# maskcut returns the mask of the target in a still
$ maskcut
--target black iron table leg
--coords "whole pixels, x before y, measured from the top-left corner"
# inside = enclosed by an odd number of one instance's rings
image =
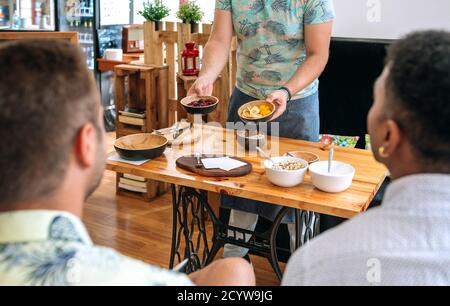
[[[223,224],[214,213],[208,203],[206,191],[198,191],[192,188],[172,185],[173,222],[172,227],[172,234],[171,253],[169,266],[172,270],[176,262],[180,263],[183,259],[188,259],[185,273],[191,273],[204,267],[212,262],[220,248],[229,243],[247,248],[255,254],[266,257],[269,261],[277,276],[281,281],[282,275],[278,260],[276,239],[280,225],[290,208],[283,207],[278,214],[268,232],[260,233],[249,231]],[[319,230],[319,214],[312,212],[300,210],[295,211],[296,234],[295,247],[298,248],[317,235]],[[212,246],[208,240],[206,226],[206,216],[210,217],[213,227]],[[251,236],[250,240],[246,241],[245,236]]]
[[[296,231],[295,244],[295,250],[319,234],[320,215],[316,213],[308,211],[296,209],[295,212],[295,227]],[[279,264],[277,250],[277,236],[279,228],[284,218],[290,209],[291,208],[283,207],[278,214],[273,222],[270,232],[270,255],[268,258],[278,278],[281,280],[283,274]]]
[[[172,270],[176,262],[180,262],[185,258],[189,259],[187,265],[186,272],[190,273],[202,268],[212,261],[220,248],[222,244],[217,239],[219,232],[220,222],[210,207],[207,201],[207,194],[203,191],[198,191],[192,188],[171,185],[172,193],[173,216],[172,233],[171,254],[169,266]],[[206,228],[206,216],[208,215],[212,221],[214,234],[212,238],[213,245],[209,246]],[[184,252],[181,249],[183,239],[184,241]],[[184,253],[182,258],[181,252]]]
[[[172,211],[173,209],[172,218],[172,234],[171,253],[170,258],[169,269],[173,269],[175,264],[175,259],[179,264],[182,260],[179,251],[181,240],[181,236],[183,227],[178,228],[178,224],[182,224],[182,216],[179,210],[181,202],[181,198],[179,195],[181,189],[177,195],[177,190],[176,185],[171,185],[172,199]]]
[[[276,243],[278,231],[283,219],[289,210],[289,208],[285,207],[283,207],[278,214],[273,222],[273,223],[270,230],[270,255],[268,259],[278,278],[281,280],[283,275],[280,267],[279,264],[277,252],[277,243]]]

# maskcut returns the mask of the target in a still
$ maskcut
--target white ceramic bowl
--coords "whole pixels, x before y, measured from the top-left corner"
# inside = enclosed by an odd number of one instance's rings
[[[353,166],[342,162],[334,161],[332,162],[331,171],[332,172],[328,173],[328,161],[321,161],[311,164],[309,167],[309,172],[314,186],[319,189],[326,192],[335,193],[341,192],[347,189],[351,186],[353,178],[355,174],[355,170]]]
[[[286,157],[273,157],[272,160],[277,163],[291,161],[302,163],[305,167],[303,169],[295,170],[277,170],[273,168],[271,161],[267,160],[264,163],[265,168],[267,177],[269,181],[278,186],[287,188],[296,186],[302,183],[308,168],[308,162],[302,159],[291,157],[284,156]]]

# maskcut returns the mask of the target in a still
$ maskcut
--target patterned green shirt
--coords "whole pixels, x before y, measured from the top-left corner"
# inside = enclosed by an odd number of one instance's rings
[[[216,9],[231,11],[234,29],[238,40],[237,61],[238,65],[237,72],[237,88],[246,94],[259,99],[265,99],[268,94],[288,82],[294,75],[299,67],[306,61],[306,48],[304,40],[304,25],[325,23],[334,20],[335,14],[332,0],[216,0]],[[318,79],[294,96],[298,98],[303,98],[314,94],[318,89]]]

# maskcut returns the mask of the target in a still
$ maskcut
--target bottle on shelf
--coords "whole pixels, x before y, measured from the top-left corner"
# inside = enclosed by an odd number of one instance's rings
[[[11,27],[13,29],[20,29],[21,27],[21,20],[19,15],[17,11],[18,10],[15,10],[13,16]]]

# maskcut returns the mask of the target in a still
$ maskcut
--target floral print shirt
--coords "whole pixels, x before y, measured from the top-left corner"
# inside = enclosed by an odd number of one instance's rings
[[[234,29],[238,39],[237,62],[237,88],[246,94],[259,99],[265,99],[268,94],[286,84],[294,75],[298,69],[305,61],[307,53],[304,38],[304,26],[310,24],[320,24],[334,20],[335,14],[332,0],[216,0],[216,9],[231,11]],[[301,92],[294,94],[295,98],[304,98],[316,93],[318,89],[318,80],[316,80]]]
[[[31,210],[0,213],[0,285],[47,285],[51,286],[76,285],[193,285],[187,276],[152,266],[124,256],[108,248],[94,246],[84,226],[78,218],[68,213],[56,211]]]

